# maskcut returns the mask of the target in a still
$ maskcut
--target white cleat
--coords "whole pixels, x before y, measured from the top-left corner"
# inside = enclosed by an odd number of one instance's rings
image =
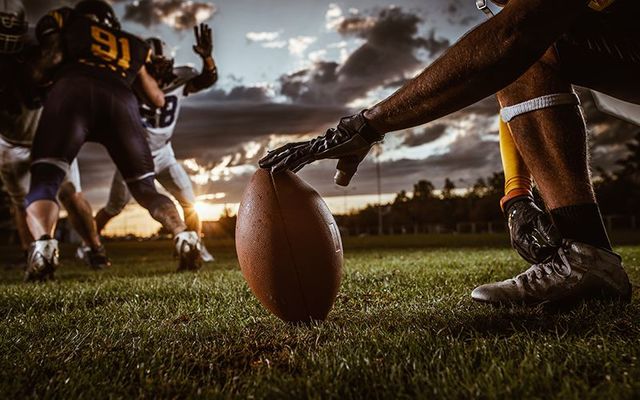
[[[201,250],[201,254],[203,262],[207,263],[211,263],[215,261],[215,259],[214,257],[208,250],[205,246],[203,242],[202,244]]]
[[[175,236],[175,250],[176,254],[179,258],[179,262],[178,271],[192,270],[197,270],[201,268],[203,259],[202,254],[202,243],[198,234],[194,231],[183,231]]]
[[[91,250],[90,246],[85,245],[81,245],[76,249],[76,253],[75,255],[77,260],[83,262],[83,263],[87,263],[88,258],[88,254]]]
[[[41,239],[33,242],[30,247],[27,260],[27,268],[25,272],[25,281],[44,281],[49,279],[53,279],[54,272],[59,267],[59,259],[58,240],[46,238],[41,238]]]

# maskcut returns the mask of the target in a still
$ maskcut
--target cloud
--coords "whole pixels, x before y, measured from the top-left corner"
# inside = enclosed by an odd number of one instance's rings
[[[316,61],[312,66],[281,77],[282,94],[294,101],[299,101],[311,104],[320,104],[328,102],[334,104],[347,104],[366,95],[370,91],[387,83],[404,79],[409,74],[414,74],[424,63],[415,56],[418,50],[426,51],[430,56],[434,56],[449,46],[448,40],[437,38],[433,31],[427,38],[417,36],[421,19],[415,14],[406,12],[396,6],[383,9],[374,16],[364,16],[352,13],[345,18],[338,6],[332,4],[327,12],[328,24],[344,36],[356,36],[365,42],[346,58],[342,64],[329,61]]]
[[[316,37],[308,36],[298,36],[287,39],[281,38],[281,32],[248,32],[245,36],[249,43],[257,43],[265,48],[278,49],[287,48],[290,54],[300,57],[303,55],[310,45],[314,43],[317,39]]]
[[[418,130],[414,129],[408,130],[404,133],[403,138],[402,145],[409,147],[416,147],[428,143],[432,142],[438,139],[444,135],[449,125],[436,123],[432,125],[427,126],[422,130]]]
[[[127,0],[116,0],[112,3],[125,3],[125,11],[123,20],[138,23],[146,27],[150,27],[154,25],[165,24],[178,31],[190,29],[194,26],[211,18],[216,11],[216,6],[210,2],[186,0],[137,0],[132,2]],[[79,0],[25,0],[24,3],[27,10],[29,19],[34,23],[47,12],[53,9],[65,6],[73,7]]]
[[[259,43],[262,47],[267,48],[284,48],[288,46],[288,41],[281,39],[281,32],[248,32],[245,36],[249,43]]]
[[[303,55],[307,48],[317,40],[317,37],[303,36],[297,36],[289,39],[288,43],[288,47],[289,51],[292,55],[301,56]]]
[[[270,42],[275,40],[279,38],[282,32],[247,32],[245,36],[249,42]]]
[[[216,6],[208,2],[197,1],[169,0],[138,0],[131,3],[127,2],[123,19],[129,21],[138,23],[146,27],[150,27],[154,25],[165,24],[178,31],[192,28],[194,26],[211,18],[216,11]],[[117,0],[117,2],[125,2],[125,0]]]

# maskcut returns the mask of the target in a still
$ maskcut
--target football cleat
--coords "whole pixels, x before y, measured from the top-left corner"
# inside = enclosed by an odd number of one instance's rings
[[[93,249],[89,246],[79,246],[76,252],[76,258],[84,263],[88,266],[96,270],[108,268],[112,265],[106,253],[104,246],[101,246],[97,249]]]
[[[194,231],[183,231],[175,236],[175,253],[179,259],[178,271],[191,271],[200,269],[202,266],[202,243],[198,234]]]
[[[513,278],[500,282],[482,285],[473,290],[471,295],[473,300],[485,303],[507,305],[538,305],[555,304],[562,305],[592,298],[619,299],[628,302],[631,297],[631,285],[622,264],[620,256],[613,252],[582,243],[565,240],[552,258],[547,262],[533,265],[526,271]]]
[[[53,279],[54,272],[59,267],[59,258],[58,241],[47,236],[43,236],[42,238],[32,243],[28,252],[27,263],[27,267],[25,273],[25,281],[44,281],[49,279]]]
[[[203,262],[208,263],[214,262],[215,260],[214,256],[211,254],[205,246],[203,242],[201,248],[201,254]]]
[[[87,252],[90,251],[90,247],[85,245],[84,245],[77,247],[75,256],[78,261],[86,262],[85,261],[87,256],[86,255]]]

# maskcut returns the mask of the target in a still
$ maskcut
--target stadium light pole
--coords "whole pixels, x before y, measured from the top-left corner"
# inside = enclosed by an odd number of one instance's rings
[[[381,144],[375,145],[374,152],[376,168],[377,187],[378,199],[378,235],[383,235],[383,217],[382,213],[381,184],[381,167],[379,158],[382,152]]]

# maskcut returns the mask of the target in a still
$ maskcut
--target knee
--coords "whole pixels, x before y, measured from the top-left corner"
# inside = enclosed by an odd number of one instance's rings
[[[53,164],[43,163],[37,163],[32,165],[31,170],[31,181],[30,190],[26,198],[26,207],[35,201],[46,200],[57,202],[57,196],[61,185],[66,175],[66,171]]]
[[[112,217],[119,215],[124,209],[128,203],[130,199],[129,193],[125,191],[127,194],[119,193],[114,195],[113,191],[106,205],[103,209],[103,211]]]
[[[114,217],[120,214],[124,209],[126,205],[126,203],[121,202],[117,203],[117,202],[110,201],[102,210],[102,211],[110,216],[110,217]]]
[[[497,93],[498,102],[503,106],[515,104],[533,98],[553,93],[565,92],[570,91],[571,86],[562,70],[557,54],[554,48],[550,48],[542,57],[514,82]]]
[[[75,186],[69,182],[66,182],[61,185],[58,193],[58,197],[61,202],[66,205],[72,201],[75,197],[79,195],[76,191]]]
[[[154,182],[154,177],[149,177],[144,179],[131,182],[128,183],[129,190],[136,201],[144,208],[148,210],[152,210],[160,207],[167,203],[173,204],[171,200],[157,192]]]

